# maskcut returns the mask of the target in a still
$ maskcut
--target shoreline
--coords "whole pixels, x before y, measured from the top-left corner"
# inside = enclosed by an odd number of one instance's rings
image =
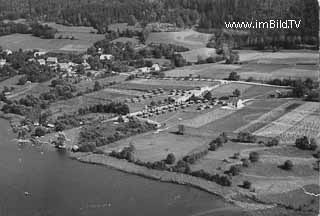
[[[69,157],[82,163],[93,164],[106,167],[117,170],[122,172],[139,176],[149,179],[158,181],[163,182],[176,184],[189,186],[198,189],[216,196],[226,202],[230,204],[234,205],[240,209],[253,211],[258,210],[273,208],[278,205],[265,204],[257,202],[255,203],[251,203],[243,202],[232,199],[232,195],[239,194],[239,192],[229,187],[224,187],[217,184],[217,183],[181,173],[170,172],[151,169],[128,162],[128,161],[115,158],[106,155],[89,153],[70,153]]]

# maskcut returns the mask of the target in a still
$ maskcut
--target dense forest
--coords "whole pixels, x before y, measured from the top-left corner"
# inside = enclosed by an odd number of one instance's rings
[[[106,32],[108,24],[120,22],[128,22],[134,24],[138,22],[145,24],[152,22],[166,22],[175,24],[179,27],[185,27],[198,26],[199,30],[222,29],[225,21],[234,21],[279,19],[283,20],[288,19],[294,19],[301,20],[301,26],[299,29],[257,30],[250,30],[249,34],[249,38],[244,34],[243,38],[238,37],[238,40],[245,40],[247,43],[263,45],[269,41],[288,41],[287,47],[291,44],[303,44],[318,45],[319,17],[319,6],[317,0],[155,0],[47,0],[0,0],[0,19],[10,18],[37,17],[43,19],[56,21],[60,23],[72,25],[82,25],[93,26],[101,32]]]

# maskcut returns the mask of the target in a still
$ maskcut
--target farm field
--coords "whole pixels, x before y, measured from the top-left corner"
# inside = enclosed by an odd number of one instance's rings
[[[213,86],[217,84],[218,84],[218,82],[200,81],[186,81],[168,80],[163,80],[145,79],[141,79],[137,80],[133,80],[128,83],[138,84],[153,85],[157,86],[161,85],[165,87],[166,86],[175,86],[179,87],[180,86],[184,86],[192,88],[197,87]]]
[[[193,30],[184,30],[186,31],[176,32],[152,32],[148,37],[146,42],[147,44],[154,43],[158,43],[173,44],[183,46],[190,49],[194,49],[205,48],[208,42],[212,35],[210,34],[200,33]]]
[[[316,122],[320,122],[320,118],[318,114],[320,106],[319,103],[307,102],[278,119],[274,121],[262,128],[253,133],[256,135],[261,136],[274,137],[278,136],[282,137],[281,141],[286,143],[292,141],[293,138],[286,138],[286,136],[291,136],[286,132],[293,127],[296,132],[300,131],[299,135],[304,135],[302,134],[308,135],[310,133],[316,137],[318,132],[313,130],[309,128],[311,125],[315,126],[313,120]],[[314,118],[307,118],[307,117],[314,114],[315,112]],[[303,121],[300,125],[298,124]],[[318,128],[316,126],[315,130]],[[296,127],[294,126],[299,125]],[[308,119],[304,120],[306,118]]]
[[[199,128],[198,127],[198,132],[194,130],[194,133],[199,133],[204,135],[213,134],[218,135],[223,132],[232,132],[258,118],[262,115],[277,107],[286,102],[286,100],[280,100],[274,100],[266,102],[267,101],[258,101],[260,100],[250,102],[248,105],[241,109],[236,111],[229,115],[216,121],[214,121]]]
[[[182,68],[178,68],[171,70],[165,72],[166,76],[177,77],[185,77],[190,75],[199,76],[206,78],[219,79],[223,79],[227,78],[231,71],[235,71],[240,75],[241,79],[245,80],[251,77],[258,80],[268,80],[277,78],[281,79],[286,78],[318,78],[319,74],[319,61],[317,52],[308,52],[304,53],[296,51],[286,51],[274,53],[245,50],[239,50],[240,60],[244,63],[237,65],[228,65],[219,63],[198,65],[190,66]]]
[[[210,57],[214,57],[217,56],[216,51],[216,49],[212,48],[200,48],[198,49],[194,49],[190,51],[182,52],[179,53],[185,58],[187,62],[197,63],[199,59],[200,59],[204,60]]]
[[[63,36],[63,37],[67,36],[69,37],[74,36],[76,40],[64,39],[42,39],[31,35],[23,34],[16,34],[8,35],[0,37],[0,46],[4,48],[4,49],[17,50],[21,49],[26,50],[31,50],[35,49],[54,52],[58,51],[67,52],[84,52],[97,41],[102,40],[105,36],[103,35],[89,33],[95,29],[88,27],[70,27],[57,24],[53,23],[47,23],[48,25],[57,29],[58,31],[55,37]]]
[[[235,110],[232,110],[219,108],[212,111],[208,112],[204,114],[199,115],[194,118],[183,121],[180,123],[188,127],[197,128],[199,128],[212,122],[216,121],[229,115],[235,112]]]
[[[190,75],[195,76],[199,76],[202,78],[223,79],[227,77],[228,77],[229,73],[241,67],[240,65],[230,65],[215,63],[217,64],[204,64],[198,65],[188,66],[181,68],[176,68],[172,70],[166,71],[165,70],[165,75],[169,77],[187,77]]]
[[[288,101],[287,103],[281,104],[281,105],[262,115],[257,119],[251,121],[246,125],[237,129],[235,132],[240,132],[240,131],[252,133],[260,128],[261,128],[266,125],[279,118],[283,115],[284,115],[289,111],[300,105],[301,105],[301,103],[293,101]]]
[[[130,143],[134,145],[136,149],[135,153],[135,157],[140,160],[147,162],[152,162],[162,160],[166,158],[169,153],[174,153],[178,161],[180,159],[184,156],[195,149],[207,144],[210,139],[201,137],[190,136],[186,135],[186,136],[177,135],[173,133],[167,132],[160,133],[152,133],[142,134],[119,141],[109,146],[103,147],[105,151],[110,151],[120,149],[125,146],[128,146]]]
[[[244,94],[245,95],[247,91],[250,91],[250,88],[255,86],[253,86],[248,84],[236,83],[231,83],[229,84],[223,85],[218,88],[215,89],[211,91],[211,92],[214,98],[215,97],[219,98],[225,96],[229,96],[233,95],[233,91],[237,89],[240,91],[242,96],[241,95],[242,99]]]

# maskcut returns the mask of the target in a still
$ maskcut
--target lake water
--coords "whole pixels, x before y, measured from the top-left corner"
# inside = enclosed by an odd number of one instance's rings
[[[124,173],[101,166],[85,164],[69,159],[67,155],[55,151],[46,147],[37,147],[29,145],[20,146],[13,141],[14,136],[9,129],[9,125],[7,121],[0,119],[0,216],[76,216],[80,215],[93,216],[124,216],[128,215],[133,216],[159,216],[170,215],[177,216],[224,215],[241,215],[238,211],[215,196],[190,187],[167,183],[163,183]],[[223,209],[226,206],[228,210]]]

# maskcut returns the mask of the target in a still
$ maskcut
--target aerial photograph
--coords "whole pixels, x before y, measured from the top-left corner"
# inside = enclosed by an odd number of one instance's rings
[[[0,0],[0,216],[320,216],[320,109],[319,0]]]

